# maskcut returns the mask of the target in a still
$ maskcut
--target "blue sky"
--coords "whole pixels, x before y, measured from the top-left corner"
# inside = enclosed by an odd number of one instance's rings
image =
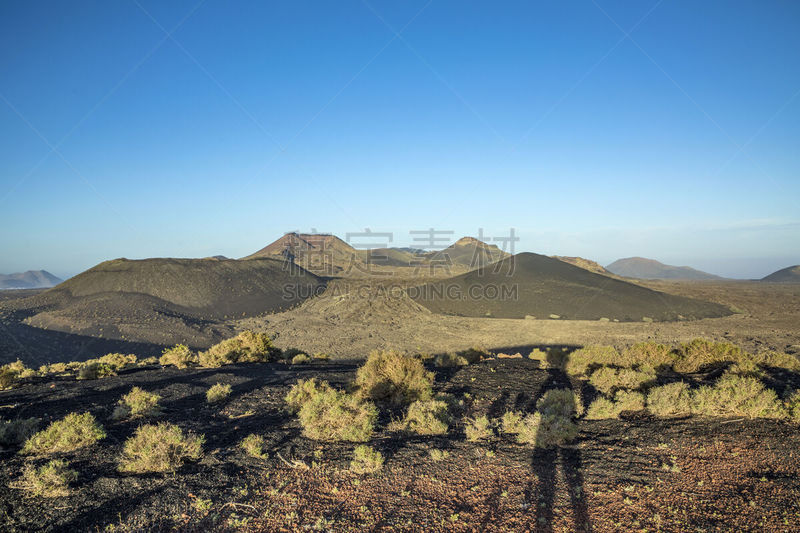
[[[67,277],[112,257],[247,255],[290,230],[348,233],[368,229],[394,232],[393,245],[411,245],[409,231],[433,228],[465,235],[503,236],[513,227],[521,238],[515,251],[584,256],[607,264],[618,258],[639,255],[735,277],[759,277],[800,260],[800,4],[792,1],[689,1],[447,2],[443,0],[308,2],[165,2],[119,0],[90,2],[0,1],[0,273],[43,268]]]

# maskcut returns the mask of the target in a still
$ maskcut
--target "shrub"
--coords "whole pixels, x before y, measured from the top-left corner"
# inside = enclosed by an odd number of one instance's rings
[[[99,362],[109,365],[113,370],[118,371],[136,365],[137,361],[137,356],[133,354],[110,353],[99,358]]]
[[[91,360],[86,362],[79,368],[78,372],[77,379],[82,380],[93,380],[116,375],[116,373],[110,365],[106,363],[102,363],[96,360]]]
[[[689,414],[691,411],[690,401],[691,397],[688,385],[683,382],[676,382],[665,385],[652,388],[647,395],[646,401],[648,411],[658,416],[664,417]]]
[[[586,418],[595,420],[599,419],[616,418],[624,411],[639,411],[644,409],[644,398],[643,394],[633,391],[625,391],[621,390],[616,392],[613,401],[604,397],[597,398],[589,407],[587,411]]]
[[[231,393],[232,389],[231,385],[227,384],[217,383],[211,387],[207,390],[206,395],[207,402],[211,404],[219,402],[229,397]]]
[[[472,364],[480,362],[483,359],[490,356],[490,353],[484,347],[476,346],[466,350],[460,351],[455,354],[466,360],[467,364]]]
[[[787,414],[792,420],[796,422],[800,422],[800,389],[793,391],[788,397],[785,402]]]
[[[140,360],[139,361],[139,365],[142,366],[146,366],[159,364],[159,357],[152,356],[150,357],[144,358]]]
[[[131,391],[120,400],[112,415],[112,419],[118,420],[131,417],[146,416],[153,416],[160,413],[158,402],[161,398],[158,394],[145,391],[138,387],[133,387]]]
[[[106,435],[104,430],[96,421],[93,415],[89,413],[70,413],[63,419],[52,423],[45,429],[31,436],[25,443],[22,449],[22,453],[35,454],[45,454],[57,452],[67,452],[91,445],[98,440],[103,439]]]
[[[436,449],[432,449],[428,451],[430,456],[433,461],[438,462],[448,457],[449,457],[449,452],[445,450]]]
[[[69,370],[66,363],[55,363],[48,365],[44,365],[39,368],[39,373],[43,375],[50,374],[61,374],[66,372]]]
[[[796,372],[800,371],[800,360],[797,356],[775,351],[765,351],[753,356],[754,361],[760,365],[770,367],[781,368]]]
[[[372,403],[366,402],[359,398],[334,389],[321,387],[316,393],[309,396],[303,403],[298,414],[301,423],[306,437],[317,440],[363,442],[369,439],[372,435],[377,417],[377,409]]]
[[[284,398],[289,406],[290,411],[295,412],[299,412],[302,406],[313,397],[324,392],[333,390],[328,383],[324,381],[320,381],[316,378],[311,378],[306,380],[299,380],[290,390]]]
[[[518,422],[512,433],[516,433],[518,443],[523,444],[532,444],[537,447],[546,448],[562,445],[576,437],[578,432],[577,426],[569,417],[552,414],[544,414],[538,412],[527,415]]]
[[[599,391],[608,395],[619,389],[640,389],[648,383],[656,380],[656,374],[652,367],[642,366],[636,369],[630,368],[617,368],[605,366],[593,371],[588,381]]]
[[[124,472],[160,472],[173,471],[180,467],[185,460],[196,460],[201,457],[204,437],[187,432],[186,436],[177,425],[166,423],[161,423],[157,425],[146,425],[140,426],[132,437],[125,441],[119,469]]]
[[[583,406],[578,397],[571,389],[565,388],[559,389],[551,389],[545,392],[537,402],[536,407],[538,411],[545,415],[551,415],[569,418],[576,415],[582,415],[584,410]]]
[[[523,413],[516,411],[507,411],[501,418],[501,428],[504,433],[518,434],[520,430],[520,424],[523,418]]]
[[[448,409],[448,405],[445,401],[437,400],[418,400],[410,405],[402,424],[405,429],[420,435],[439,435],[447,433],[449,425],[451,421]]]
[[[373,351],[366,360],[365,364],[357,370],[355,382],[359,396],[378,402],[383,402],[393,406],[407,405],[418,400],[426,400],[432,397],[433,374],[426,371],[421,361],[417,358],[406,356],[394,351]]]
[[[45,497],[47,498],[68,496],[70,492],[69,485],[77,479],[77,472],[69,468],[68,463],[64,460],[59,459],[50,461],[41,467],[37,468],[32,465],[28,465],[24,470],[21,479],[13,487],[27,491],[31,496]]]
[[[587,371],[595,367],[618,364],[621,358],[621,356],[613,346],[587,346],[571,353],[567,358],[565,369],[569,374],[576,375],[585,375]]]
[[[484,415],[479,417],[466,419],[465,424],[465,432],[467,440],[474,442],[484,439],[490,438],[493,434],[490,422],[487,416]]]
[[[5,446],[18,446],[24,443],[29,437],[35,433],[40,421],[35,418],[29,418],[27,419],[21,419],[10,421],[0,421],[0,445]]]
[[[786,412],[774,391],[766,388],[758,378],[740,376],[733,374],[725,374],[712,386],[703,386],[694,391],[691,398],[692,413],[711,416],[743,416],[751,418],[781,418],[786,416]]]
[[[469,365],[469,361],[463,356],[453,353],[443,353],[436,356],[434,361],[435,367],[446,368],[452,368]]]
[[[696,372],[710,365],[723,362],[735,362],[744,358],[745,354],[739,347],[733,344],[725,342],[716,342],[697,338],[688,343],[681,344],[677,351],[678,359],[674,366],[675,371],[680,372]]]
[[[240,447],[250,456],[260,459],[267,459],[268,455],[265,450],[265,440],[263,436],[252,434],[250,434],[241,442]]]
[[[295,355],[291,360],[291,364],[296,365],[301,364],[305,364],[310,363],[312,359],[308,355],[304,353],[302,353]]]
[[[199,357],[186,345],[182,344],[178,344],[170,348],[165,349],[159,359],[159,363],[163,366],[173,365],[180,369],[186,368],[192,365],[199,363]]]
[[[359,445],[354,450],[353,458],[350,464],[350,470],[359,474],[372,473],[381,469],[384,463],[384,459],[381,453],[366,445]]]
[[[677,356],[673,349],[668,345],[652,342],[643,342],[634,345],[625,350],[622,354],[621,363],[627,366],[647,365],[656,369],[663,368],[671,368],[677,360]]]
[[[280,350],[274,347],[268,335],[247,330],[242,332],[235,337],[223,341],[200,353],[199,358],[200,365],[204,367],[217,367],[229,364],[251,362],[266,362],[273,361],[280,354]]]
[[[0,390],[10,389],[15,386],[18,380],[18,373],[11,369],[7,365],[0,368]]]

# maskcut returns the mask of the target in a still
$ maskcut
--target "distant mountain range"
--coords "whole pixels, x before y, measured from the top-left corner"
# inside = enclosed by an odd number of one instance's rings
[[[17,273],[6,275],[0,273],[0,289],[23,289],[46,288],[52,287],[63,282],[63,280],[44,270],[30,271],[22,273]]]
[[[655,260],[639,257],[632,257],[630,258],[620,259],[604,267],[610,272],[619,276],[638,279],[670,279],[693,280],[721,280],[725,278],[691,268],[687,266],[676,266],[663,264]]]
[[[800,283],[800,265],[795,265],[777,271],[761,279],[761,281],[768,282],[789,282]]]

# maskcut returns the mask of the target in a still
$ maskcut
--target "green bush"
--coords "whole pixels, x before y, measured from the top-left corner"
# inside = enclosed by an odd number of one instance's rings
[[[260,459],[267,459],[268,455],[265,450],[265,440],[263,436],[252,434],[250,434],[241,442],[240,447],[250,456]]]
[[[30,418],[26,419],[21,419],[10,421],[0,421],[0,445],[7,447],[21,445],[31,436],[36,432],[39,424],[39,420],[35,418]]]
[[[444,450],[436,449],[429,450],[429,454],[432,460],[436,462],[442,461],[450,455],[448,451]]]
[[[6,365],[0,368],[0,390],[5,390],[14,387],[17,383],[19,377],[18,373],[11,369]]]
[[[793,391],[787,398],[785,404],[787,414],[792,420],[796,422],[800,422],[800,389]]]
[[[208,389],[206,393],[206,399],[209,404],[217,403],[224,400],[230,396],[232,389],[232,385],[228,384],[217,383]]]
[[[180,467],[185,460],[198,460],[202,455],[203,436],[196,436],[189,432],[185,435],[179,427],[173,424],[161,423],[157,425],[145,425],[138,427],[134,435],[125,441],[119,467],[120,471],[137,473],[148,472],[160,472],[173,471]]]
[[[291,359],[291,365],[297,365],[306,364],[311,362],[312,358],[304,353],[300,353],[296,355]]]
[[[666,368],[671,368],[675,363],[677,359],[677,355],[672,347],[667,345],[653,342],[644,342],[633,345],[622,352],[619,366],[629,366],[646,365],[655,369]]]
[[[97,422],[93,415],[89,413],[70,413],[64,419],[51,423],[46,429],[32,435],[25,443],[22,449],[22,453],[33,454],[46,454],[60,452],[68,452],[91,445],[98,440],[105,438],[106,434],[102,427]]]
[[[543,448],[548,448],[562,445],[574,439],[578,433],[578,427],[571,418],[553,414],[544,414],[537,412],[525,416],[508,432],[517,434],[517,442]]]
[[[165,349],[159,359],[159,364],[166,366],[173,365],[180,369],[188,368],[188,367],[199,363],[198,355],[191,350],[187,345],[182,344],[178,344],[170,348]]]
[[[109,364],[100,362],[96,360],[91,360],[86,362],[79,368],[78,372],[77,379],[82,380],[91,380],[114,376],[117,374]]]
[[[476,418],[467,418],[465,421],[465,433],[468,441],[474,442],[492,437],[494,433],[493,433],[491,424],[487,416],[484,415]]]
[[[362,366],[357,370],[355,384],[360,397],[393,406],[407,405],[418,400],[426,400],[432,397],[433,374],[426,371],[422,363],[419,359],[401,354],[394,351],[373,351]]]
[[[305,398],[299,410],[298,415],[306,437],[317,440],[328,441],[340,441],[363,442],[368,440],[372,436],[377,418],[377,409],[372,403],[364,401],[360,398],[331,388],[327,386],[318,388]]]
[[[597,398],[589,407],[586,414],[586,418],[592,420],[614,418],[618,418],[621,413],[627,411],[640,411],[644,409],[645,403],[643,394],[633,391],[625,391],[621,390],[616,392],[613,400],[603,397]]]
[[[691,413],[691,396],[689,388],[687,384],[683,382],[676,382],[665,385],[651,388],[647,394],[646,402],[648,411],[658,416],[664,417],[686,415]]]
[[[709,366],[724,362],[736,362],[745,358],[746,354],[737,346],[733,344],[725,342],[716,342],[698,338],[688,343],[684,343],[680,345],[677,351],[678,359],[674,366],[675,371],[683,373],[688,373],[697,372]]]
[[[536,407],[538,411],[545,415],[551,415],[569,418],[582,415],[584,411],[582,403],[578,397],[571,389],[565,388],[559,389],[551,389],[545,392],[537,402]]]
[[[565,369],[569,374],[579,376],[585,375],[587,371],[596,367],[619,364],[621,357],[615,348],[611,346],[587,346],[577,350],[568,355]]]
[[[435,366],[441,368],[452,368],[466,366],[470,364],[466,357],[450,352],[437,355],[434,360]]]
[[[52,460],[38,468],[28,464],[23,472],[21,479],[12,486],[23,490],[31,496],[50,498],[67,496],[70,494],[69,485],[76,480],[78,476],[76,471],[69,468],[69,465],[64,459]]]
[[[520,425],[524,416],[523,413],[516,411],[506,411],[501,418],[501,429],[503,433],[518,434],[520,430]]]
[[[155,393],[145,391],[138,387],[133,387],[132,390],[121,399],[112,414],[112,419],[118,420],[128,418],[133,418],[141,416],[154,416],[160,414],[158,403],[161,397]]]
[[[327,382],[318,380],[316,377],[304,380],[300,380],[293,386],[284,398],[288,405],[291,412],[296,413],[300,411],[301,407],[313,397],[319,394],[333,390]]]
[[[646,366],[641,366],[637,369],[631,368],[617,368],[604,366],[591,373],[589,380],[590,384],[603,394],[610,395],[617,390],[622,389],[639,389],[656,380],[656,372],[652,367]]]
[[[384,463],[384,459],[381,453],[366,445],[358,445],[354,450],[354,455],[350,465],[350,470],[359,474],[373,473],[381,469]]]
[[[200,353],[199,358],[200,365],[204,367],[217,367],[229,364],[253,362],[267,362],[274,361],[280,354],[280,350],[273,346],[268,335],[251,331],[243,331],[235,337],[223,341]]]
[[[782,352],[772,351],[764,351],[752,357],[757,364],[768,367],[782,368],[788,370],[796,372],[800,372],[800,359],[795,355],[787,354]]]
[[[448,409],[448,405],[445,401],[437,400],[418,400],[411,404],[401,425],[407,430],[420,435],[439,435],[446,434],[451,420]]]
[[[710,416],[742,416],[752,418],[783,418],[787,415],[782,403],[778,399],[777,394],[772,390],[765,387],[761,381],[756,378],[729,374],[725,374],[712,386],[703,386],[694,391],[691,398],[692,413]]]
[[[136,366],[137,362],[137,356],[133,354],[109,353],[99,358],[98,362],[106,364],[115,371],[119,371],[131,367]]]

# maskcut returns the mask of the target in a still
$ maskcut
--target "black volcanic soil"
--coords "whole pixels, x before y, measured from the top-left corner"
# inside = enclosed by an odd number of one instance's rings
[[[275,364],[229,366],[218,369],[139,369],[96,381],[75,382],[74,378],[37,379],[14,390],[0,392],[0,413],[4,419],[37,416],[48,422],[73,411],[91,411],[105,427],[109,437],[88,449],[64,455],[80,473],[73,495],[51,500],[29,499],[7,485],[17,477],[27,460],[9,449],[0,455],[0,531],[101,531],[112,525],[118,530],[244,531],[303,531],[311,529],[338,531],[608,531],[655,530],[796,531],[800,509],[800,432],[795,424],[765,420],[711,419],[658,420],[641,415],[610,421],[580,421],[580,436],[574,444],[553,451],[538,451],[501,436],[484,443],[465,442],[461,425],[454,426],[447,437],[408,437],[380,430],[370,444],[387,456],[383,472],[359,477],[346,470],[353,444],[323,444],[303,438],[297,421],[285,412],[282,397],[298,378],[314,376],[342,386],[353,377],[356,364],[316,362],[306,366]],[[165,420],[206,436],[205,457],[173,474],[134,475],[117,473],[115,465],[123,443],[140,422],[109,421],[114,403],[134,385],[162,394]],[[500,413],[508,407],[526,408],[534,403],[546,387],[570,385],[561,372],[540,370],[524,359],[497,359],[456,370],[437,371],[437,388],[467,398],[467,415]],[[268,440],[269,458],[264,462],[245,455],[236,445],[249,433],[261,434]],[[203,399],[207,387],[218,382],[233,384],[233,395],[220,406],[208,406]],[[442,462],[433,462],[428,452],[435,448],[450,452]],[[312,468],[290,468],[283,460],[303,462]]]
[[[544,318],[554,315],[562,319],[595,320],[602,318],[619,321],[635,321],[650,320],[667,321],[727,316],[733,313],[719,304],[657,292],[635,284],[591,272],[560,260],[532,253],[521,253],[489,266],[451,278],[427,284],[409,291],[409,295],[416,301],[436,313],[475,317],[522,318],[529,316]]]

